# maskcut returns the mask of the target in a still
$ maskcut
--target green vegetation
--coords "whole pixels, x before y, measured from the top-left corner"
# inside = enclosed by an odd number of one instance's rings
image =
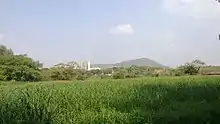
[[[213,65],[211,69],[210,66],[206,66],[205,63],[199,60],[195,60],[191,62],[186,63],[176,68],[169,68],[146,58],[136,59],[137,60],[124,61],[120,63],[115,64],[116,67],[101,69],[103,70],[91,70],[89,71],[81,68],[79,64],[74,61],[72,61],[65,63],[61,63],[57,64],[50,68],[42,68],[43,64],[38,61],[36,61],[26,55],[15,55],[12,50],[7,48],[6,46],[0,45],[0,81],[41,81],[70,80],[68,81],[80,80],[95,79],[93,78],[100,79],[107,79],[111,78],[116,79],[132,78],[145,77],[149,77],[172,76],[195,75],[216,75],[220,73]],[[211,72],[215,69],[215,73]]]
[[[14,80],[17,81],[40,81],[41,79],[41,74],[40,67],[42,67],[42,65],[39,61],[35,61],[25,55],[14,55],[12,50],[7,48],[6,46],[0,45],[0,81],[10,81]]]
[[[60,63],[50,68],[43,68],[43,64],[30,58],[25,54],[17,55],[10,49],[3,45],[0,45],[0,123],[3,124],[90,124],[98,124],[102,123],[113,124],[218,124],[220,119],[220,76],[206,76],[209,75],[220,75],[220,66],[207,65],[203,62],[199,60],[195,60],[186,63],[175,68],[170,68],[147,58],[136,59],[113,64],[95,64],[92,66],[97,66],[102,68],[102,70],[87,70],[80,68],[79,64],[74,61],[64,63]]]
[[[199,60],[195,60],[184,64],[175,68],[171,68],[154,66],[143,66],[147,60],[149,65],[149,59],[139,59],[141,64],[129,65],[136,62],[123,62],[123,66],[108,68],[100,70],[87,70],[80,68],[79,64],[73,61],[65,63],[60,63],[50,68],[42,68],[44,64],[34,60],[26,55],[15,55],[12,50],[7,48],[6,46],[0,45],[0,124],[53,124],[58,124],[62,123],[67,124],[75,123],[86,124],[109,123],[134,124],[138,123],[157,124],[201,124],[199,123],[209,124],[218,123],[220,112],[220,76],[201,76],[204,75],[216,75],[220,71],[218,66],[208,66],[203,62]]]
[[[79,81],[75,83],[53,82],[49,83],[45,82],[38,83],[14,84],[2,83],[1,87],[0,106],[0,124],[21,123],[42,124],[51,123],[58,124],[62,123],[69,124],[73,123],[80,124],[114,123],[129,124],[145,123],[154,124],[198,124],[202,123],[207,124],[215,124],[219,123],[220,109],[220,84],[220,77],[216,76],[210,77],[199,77],[201,76],[187,77],[160,77],[156,78],[152,77],[132,79],[114,80],[84,81],[83,82]]]

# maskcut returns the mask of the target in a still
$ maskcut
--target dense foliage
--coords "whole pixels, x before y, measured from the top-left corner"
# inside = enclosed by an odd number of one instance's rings
[[[156,78],[152,77],[144,78],[117,80],[105,80],[89,81],[70,83],[63,83],[59,82],[55,83],[31,83],[24,85],[2,83],[0,93],[0,124],[14,124],[18,123],[27,124],[62,124],[99,124],[103,123],[114,124],[118,123],[121,124],[219,124],[220,108],[219,100],[220,88],[220,77],[197,77],[188,76],[186,77],[160,77]]]
[[[57,64],[50,68],[42,68],[43,64],[38,61],[35,61],[31,58],[26,55],[15,55],[12,50],[3,45],[0,45],[0,81],[39,81],[62,80],[85,80],[89,78],[99,78],[103,79],[108,78],[119,79],[130,78],[145,77],[149,76],[153,77],[164,76],[173,76],[190,75],[205,74],[209,74],[206,69],[205,73],[200,69],[205,67],[205,63],[199,60],[195,60],[191,62],[186,63],[174,69],[168,68],[145,67],[141,67],[133,65],[129,67],[116,67],[99,70],[92,70],[88,71],[80,68],[79,64],[73,61],[65,63],[61,63]],[[210,74],[216,74],[215,72]],[[220,74],[218,70],[217,72]]]
[[[37,81],[41,80],[41,74],[40,67],[42,67],[42,64],[38,62],[40,61],[36,61],[26,56],[28,55],[14,55],[12,50],[2,45],[0,45],[0,80],[5,81],[9,81],[13,80],[18,81]]]

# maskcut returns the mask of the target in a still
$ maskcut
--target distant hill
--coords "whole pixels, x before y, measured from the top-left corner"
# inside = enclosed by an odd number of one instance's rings
[[[163,68],[170,68],[167,66],[163,66],[165,65],[159,64],[159,63],[147,58],[139,58],[141,59],[136,59],[125,61],[119,62],[121,63],[109,64],[93,64],[92,67],[108,68],[117,67],[130,67],[131,65],[140,66],[154,67]]]

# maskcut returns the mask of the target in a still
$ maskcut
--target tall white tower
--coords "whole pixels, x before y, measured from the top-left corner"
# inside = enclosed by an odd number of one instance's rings
[[[88,70],[92,69],[91,68],[90,65],[90,61],[88,61],[87,68],[88,66]]]

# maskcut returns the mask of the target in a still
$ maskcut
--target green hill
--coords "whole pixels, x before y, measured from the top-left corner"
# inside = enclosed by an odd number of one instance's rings
[[[141,59],[136,59],[125,61],[119,62],[121,63],[109,64],[94,64],[91,66],[96,67],[105,68],[120,67],[129,67],[133,65],[138,66],[152,67],[163,68],[170,68],[157,62],[147,58],[139,58]]]

